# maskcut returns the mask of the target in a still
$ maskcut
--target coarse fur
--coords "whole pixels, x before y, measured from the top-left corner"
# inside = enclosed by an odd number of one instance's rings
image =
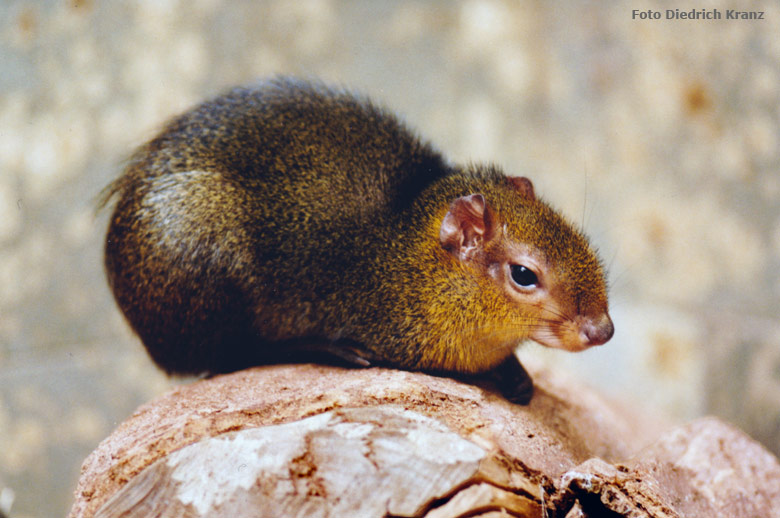
[[[518,342],[530,338],[549,345],[576,350],[608,340],[612,333],[602,266],[582,234],[534,194],[530,180],[511,179],[492,165],[452,165],[390,114],[364,98],[314,82],[280,78],[236,89],[198,106],[170,122],[157,137],[136,151],[123,173],[108,189],[107,199],[116,199],[106,241],[105,261],[109,282],[120,308],[156,363],[170,373],[222,373],[261,363],[285,361],[301,350],[313,349],[335,354],[362,364],[379,363],[403,368],[479,374],[507,362]],[[537,291],[514,286],[508,273],[520,257],[539,276]]]

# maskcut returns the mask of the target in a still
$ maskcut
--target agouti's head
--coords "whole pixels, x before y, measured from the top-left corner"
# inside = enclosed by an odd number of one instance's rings
[[[453,201],[441,223],[439,238],[442,246],[464,265],[486,280],[485,297],[491,300],[487,318],[496,332],[520,340],[528,338],[549,347],[577,351],[605,343],[612,337],[614,329],[608,311],[607,291],[604,272],[600,262],[584,236],[544,202],[536,198],[532,184],[528,179],[519,177],[503,177],[482,192],[462,196]]]

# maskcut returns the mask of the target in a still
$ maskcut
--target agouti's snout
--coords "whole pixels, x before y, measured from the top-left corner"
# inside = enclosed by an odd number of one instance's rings
[[[611,319],[607,313],[604,313],[598,317],[584,319],[580,325],[582,340],[586,347],[601,345],[605,343],[611,339],[614,333],[614,326]]]

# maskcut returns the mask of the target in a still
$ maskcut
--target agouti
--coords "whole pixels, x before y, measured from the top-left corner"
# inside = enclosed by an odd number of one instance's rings
[[[168,122],[160,134],[135,152],[122,175],[108,189],[107,199],[117,199],[107,234],[105,257],[108,279],[119,306],[155,361],[169,373],[195,374],[228,372],[254,365],[335,355],[358,365],[378,364],[414,370],[464,374],[495,373],[502,391],[509,400],[524,403],[530,399],[533,385],[512,351],[527,338],[548,346],[575,351],[607,342],[612,336],[603,267],[584,236],[537,196],[527,178],[505,176],[497,167],[488,165],[452,165],[390,114],[366,99],[320,84],[282,77],[229,91]]]

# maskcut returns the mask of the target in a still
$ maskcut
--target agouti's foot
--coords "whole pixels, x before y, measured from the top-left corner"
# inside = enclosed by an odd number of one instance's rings
[[[341,338],[333,341],[326,345],[325,348],[328,352],[350,363],[360,367],[368,367],[372,365],[369,353],[363,345],[353,340]]]
[[[336,338],[331,340],[325,339],[305,339],[293,341],[299,351],[318,353],[325,356],[324,360],[328,362],[334,361],[338,364],[345,364],[349,366],[364,367],[369,367],[376,364],[374,357],[363,344],[354,340],[346,338]]]
[[[493,378],[498,388],[504,397],[509,401],[516,404],[523,405],[529,404],[533,396],[534,390],[533,382],[530,376],[522,365],[513,354],[511,355],[493,371]]]

